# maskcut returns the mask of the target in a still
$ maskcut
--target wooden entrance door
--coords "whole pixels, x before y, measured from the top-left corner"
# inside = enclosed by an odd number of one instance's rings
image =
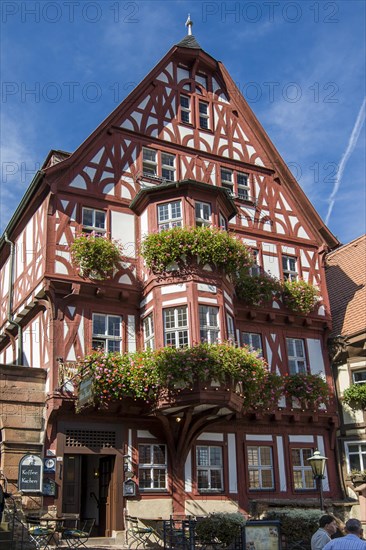
[[[112,513],[113,491],[113,485],[111,481],[114,465],[114,457],[102,457],[99,462],[99,534],[102,536],[111,536],[112,526]]]
[[[80,513],[80,494],[81,482],[80,484],[81,476],[81,455],[64,455],[63,466],[63,488],[62,509],[62,513],[69,513],[76,514]]]

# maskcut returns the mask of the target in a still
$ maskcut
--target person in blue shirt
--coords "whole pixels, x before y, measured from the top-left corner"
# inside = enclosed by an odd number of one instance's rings
[[[313,535],[311,539],[311,550],[322,550],[327,543],[331,540],[331,536],[336,533],[337,529],[337,522],[333,515],[324,514],[319,521],[319,528]]]
[[[346,536],[340,538],[334,539],[329,542],[324,546],[323,550],[366,550],[366,541],[361,539],[363,532],[362,526],[361,522],[357,519],[351,518],[346,523],[345,528],[346,532]]]

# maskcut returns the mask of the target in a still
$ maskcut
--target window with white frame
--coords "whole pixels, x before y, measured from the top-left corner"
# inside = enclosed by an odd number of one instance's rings
[[[195,210],[196,226],[200,226],[204,225],[208,226],[211,225],[211,205],[208,203],[197,201],[195,203]]]
[[[120,316],[95,313],[92,316],[92,347],[95,349],[102,349],[109,352],[121,351],[121,333],[122,317]]]
[[[167,452],[166,445],[161,444],[138,444],[139,459],[138,472],[140,490],[162,490],[167,488]]]
[[[210,128],[209,121],[209,107],[208,103],[201,101],[199,101],[199,127],[202,129],[208,129]]]
[[[238,198],[244,200],[248,200],[250,197],[250,191],[249,178],[248,174],[237,172],[237,180],[238,194]]]
[[[228,224],[227,220],[224,215],[220,212],[219,215],[219,223],[220,229],[225,230],[229,229],[228,228]]]
[[[212,344],[218,341],[219,335],[219,321],[218,317],[219,313],[219,308],[217,307],[200,305],[199,308],[200,332],[200,337],[201,341],[206,342]]]
[[[177,348],[188,346],[189,342],[188,335],[188,317],[187,306],[183,306],[181,307],[177,307],[167,308],[163,310],[164,326],[164,331],[165,345]]]
[[[143,147],[143,175],[146,176],[155,177],[158,175],[157,172],[157,152],[156,150]]]
[[[249,269],[249,273],[252,277],[260,275],[261,271],[259,263],[259,250],[257,249],[251,249],[251,253],[254,263]]]
[[[82,208],[82,226],[83,232],[88,233],[93,232],[103,234],[106,232],[106,213],[105,211],[88,208]]]
[[[297,268],[297,261],[295,257],[283,255],[282,258],[282,262],[283,276],[285,280],[296,281],[298,277]]]
[[[185,95],[180,95],[180,100],[181,122],[189,124],[191,121],[191,114],[190,101],[190,97]]]
[[[235,342],[235,331],[234,320],[232,316],[227,313],[226,317],[227,319],[227,334],[228,340],[231,340],[234,344]]]
[[[155,349],[154,331],[154,327],[153,314],[151,313],[143,319],[144,339],[144,345],[145,349]]]
[[[229,169],[225,168],[221,168],[221,182],[222,186],[228,190],[233,196],[234,193],[234,188],[233,171]]]
[[[247,448],[248,471],[249,481],[249,489],[274,489],[273,459],[272,456],[272,448],[269,446],[251,446]]]
[[[287,351],[289,367],[289,374],[305,373],[307,372],[305,351],[304,342],[302,339],[294,338],[286,338]]]
[[[315,483],[311,467],[308,462],[307,459],[311,457],[314,451],[310,448],[293,448],[291,451],[292,462],[294,490],[315,489]]]
[[[162,176],[165,180],[170,181],[175,181],[175,155],[170,154],[162,152],[161,154],[162,172]]]
[[[199,491],[208,492],[223,491],[223,458],[222,447],[206,445],[204,446],[196,446],[196,459],[197,481],[197,487]]]
[[[353,371],[352,375],[353,381],[355,384],[359,384],[366,383],[366,370],[356,370],[358,371]]]
[[[260,352],[260,356],[262,356],[263,352],[261,336],[262,335],[258,333],[242,332],[242,343],[243,345],[247,345],[250,349],[251,350],[259,351]]]
[[[170,229],[176,227],[182,227],[182,212],[181,201],[174,201],[172,202],[162,203],[157,206],[158,218],[158,225],[159,231]]]
[[[366,441],[364,442],[346,442],[345,446],[347,461],[347,468],[349,474],[353,470],[363,471],[366,470]]]

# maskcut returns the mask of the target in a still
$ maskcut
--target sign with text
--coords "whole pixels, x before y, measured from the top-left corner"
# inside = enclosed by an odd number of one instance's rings
[[[42,492],[43,468],[43,460],[39,456],[35,455],[26,455],[22,457],[19,463],[18,478],[18,487],[20,491],[25,492]]]
[[[79,387],[78,402],[79,407],[81,408],[88,405],[93,402],[93,381],[91,377],[86,377],[81,380]]]

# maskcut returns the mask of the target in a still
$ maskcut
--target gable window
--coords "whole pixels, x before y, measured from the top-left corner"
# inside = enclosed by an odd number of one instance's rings
[[[248,174],[237,172],[237,176],[238,198],[244,200],[249,200],[250,196],[250,191],[249,178]]]
[[[93,232],[103,234],[106,232],[106,213],[105,211],[88,208],[82,208],[82,229],[84,233],[89,233]]]
[[[162,169],[162,176],[165,180],[170,181],[174,181],[175,179],[175,155],[170,154],[166,153],[162,153],[161,155]]]
[[[138,472],[139,482],[139,490],[150,490],[167,489],[167,454],[166,445],[152,444],[138,444],[139,460]]]
[[[243,345],[247,345],[250,349],[251,350],[259,351],[261,357],[263,354],[262,343],[261,338],[261,334],[258,333],[242,332],[242,341]]]
[[[164,333],[165,345],[177,348],[188,346],[189,343],[188,338],[188,322],[187,305],[182,307],[168,308],[163,310],[164,324]]]
[[[228,340],[231,340],[234,344],[235,342],[235,333],[234,320],[232,316],[228,314],[226,315],[227,321],[227,334]]]
[[[211,205],[208,203],[196,201],[195,204],[195,210],[196,226],[200,226],[204,225],[208,226],[211,225]]]
[[[234,190],[233,171],[225,168],[221,168],[221,180],[222,186],[228,190],[232,195],[234,194]]]
[[[145,176],[156,177],[157,175],[157,152],[156,150],[143,147],[143,175]]]
[[[201,74],[196,74],[195,78],[196,82],[202,86],[203,88],[207,89],[207,78],[205,75]]]
[[[144,345],[145,349],[155,349],[154,332],[154,328],[153,315],[152,313],[143,319],[144,339]]]
[[[304,342],[302,339],[294,338],[286,338],[287,351],[289,367],[289,374],[305,373],[307,372],[305,351]]]
[[[197,483],[198,490],[204,492],[216,492],[223,491],[223,466],[222,447],[216,446],[196,446],[196,453]]]
[[[293,448],[291,452],[292,462],[293,475],[294,489],[297,490],[307,489],[311,489],[315,488],[315,482],[313,476],[312,470],[307,460],[309,458],[313,455],[313,451],[311,448]]]
[[[219,335],[219,328],[218,319],[219,307],[205,306],[201,305],[203,306],[199,306],[200,333],[200,340],[211,344],[217,342]]]
[[[254,263],[249,269],[249,273],[252,277],[260,275],[261,271],[259,263],[259,250],[257,249],[251,249],[251,254],[254,261]]]
[[[172,202],[164,203],[157,205],[158,217],[158,227],[159,231],[170,229],[176,227],[182,227],[182,214],[181,201],[174,201]]]
[[[247,448],[248,471],[249,477],[249,489],[274,489],[273,461],[272,456],[272,448],[268,446],[251,446]]]
[[[181,118],[181,122],[189,124],[191,121],[190,97],[185,95],[181,95],[180,98],[180,106]]]
[[[366,370],[361,370],[353,372],[352,377],[353,377],[353,381],[355,384],[359,384],[366,383]]]
[[[120,316],[100,314],[92,314],[92,347],[95,349],[102,349],[109,352],[121,351],[121,333],[122,317]]]
[[[209,129],[209,106],[206,102],[200,101],[199,102],[199,127],[202,129]]]
[[[282,262],[283,276],[285,280],[296,281],[298,277],[297,269],[296,264],[296,258],[291,256],[287,256],[286,255],[282,256]]]
[[[345,447],[347,459],[347,463],[348,473],[351,473],[352,470],[356,470],[361,471],[366,470],[366,442],[362,442],[356,443],[351,442],[349,443],[345,443]]]

